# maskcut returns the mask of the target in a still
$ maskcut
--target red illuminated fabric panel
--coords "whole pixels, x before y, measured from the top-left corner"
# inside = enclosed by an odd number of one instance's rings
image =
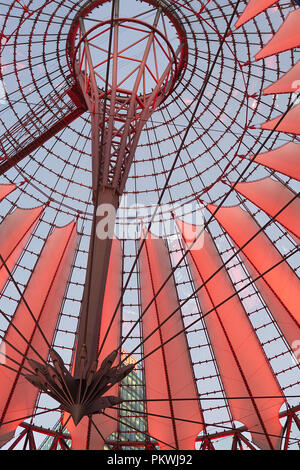
[[[12,184],[8,185],[0,185],[0,201],[1,201],[9,194],[16,189],[16,185],[15,184]]]
[[[293,178],[300,180],[300,145],[293,142],[291,142],[274,150],[260,154],[255,158],[255,162]]]
[[[278,0],[277,1],[271,0],[250,0],[247,5],[245,9],[237,22],[235,26],[238,28],[265,10],[269,7],[276,3],[278,3]]]
[[[12,271],[24,248],[43,210],[42,206],[37,208],[28,210],[26,209],[17,209],[10,215],[8,215],[0,225],[0,252],[9,270]],[[9,278],[8,271],[0,261],[0,292]]]
[[[197,293],[203,314],[212,311],[205,318],[205,322],[226,394],[229,397],[250,397],[246,399],[229,399],[230,409],[234,419],[246,425],[252,435],[253,442],[262,449],[280,449],[280,435],[282,428],[279,419],[279,411],[284,399],[281,391],[242,304],[237,295],[220,305],[225,300],[235,292],[234,287],[225,268],[214,274],[223,263],[212,238],[206,230],[200,238],[202,246],[190,250],[189,260],[195,286],[197,289],[206,281],[206,285],[200,289]],[[178,221],[184,239],[188,224]],[[254,397],[267,397],[274,396],[280,398],[255,398]],[[197,227],[197,234],[201,228]]]
[[[33,314],[50,345],[54,333],[73,258],[77,240],[76,224],[72,223],[67,226],[60,228],[56,228],[47,240],[40,257],[24,293],[25,298]],[[0,371],[1,376],[0,383],[1,392],[0,397],[1,423],[17,420],[7,425],[2,424],[0,431],[1,445],[12,437],[14,432],[20,422],[28,415],[32,414],[38,391],[23,376],[1,366]],[[42,336],[22,299],[14,315],[14,325],[38,352],[42,358],[47,359],[49,347]],[[6,355],[24,366],[28,366],[27,362],[20,353],[29,358],[41,361],[39,357],[28,345],[10,324],[5,336],[6,340],[21,352],[17,352],[6,343]],[[24,373],[28,372],[6,357],[6,364]]]
[[[276,132],[280,132],[289,133],[293,134],[298,135],[300,134],[300,103],[294,107],[290,109],[286,115],[281,119],[283,115],[266,122],[261,125],[261,128],[265,130],[272,130],[276,128]]]
[[[299,341],[300,335],[300,327],[291,316],[287,310],[277,297],[276,295],[264,280],[261,278],[254,282],[255,283],[264,301],[272,315],[287,341],[290,345],[292,349],[294,341]],[[260,276],[258,272],[244,255],[240,255],[252,279],[255,279]]]
[[[300,60],[290,71],[285,74],[277,81],[265,89],[264,92],[265,95],[271,94],[290,93],[298,91],[299,93],[300,83]]]

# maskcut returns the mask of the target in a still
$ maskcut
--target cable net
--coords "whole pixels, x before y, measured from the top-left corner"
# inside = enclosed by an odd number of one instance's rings
[[[164,274],[171,276],[182,327],[201,414],[197,414],[198,434],[193,423],[193,441],[196,448],[299,447],[299,429],[300,337],[297,308],[299,304],[299,264],[297,218],[299,202],[299,105],[297,100],[300,38],[297,26],[300,11],[294,1],[269,2],[218,0],[201,1],[195,0],[129,2],[119,0],[119,17],[140,19],[152,25],[158,8],[163,8],[159,26],[172,46],[178,43],[178,31],[184,35],[186,60],[172,90],[143,126],[116,217],[115,236],[120,239],[122,256],[119,268],[122,298],[118,342],[124,360],[136,362],[136,369],[119,385],[119,392],[126,400],[116,415],[113,435],[98,438],[109,448],[176,448],[176,438],[160,444],[160,436],[151,434],[151,410],[170,410],[169,416],[159,417],[160,422],[174,420],[174,408],[182,410],[178,419],[184,419],[185,401],[172,405],[172,393],[166,394],[168,406],[147,406],[149,378],[145,356],[154,349],[144,336],[152,332],[146,317],[154,311],[158,286],[145,296],[145,271],[139,258],[140,239],[152,218],[151,233],[160,238],[169,256],[170,266]],[[10,252],[0,251],[7,262],[11,274],[2,265],[0,273],[4,280],[0,298],[1,367],[5,372],[5,341],[41,258],[45,244],[55,229],[77,221],[78,240],[68,272],[64,274],[63,299],[55,315],[51,343],[71,370],[74,358],[81,302],[85,283],[93,216],[91,112],[79,92],[70,62],[69,39],[78,15],[84,6],[86,27],[92,28],[96,21],[110,22],[112,2],[100,1],[87,3],[81,0],[23,1],[2,2],[0,25],[1,52],[0,97],[0,201],[1,230],[14,221],[11,230],[17,241]],[[277,422],[275,427],[260,424],[251,436],[248,422],[240,420],[233,400],[247,400],[247,396],[229,397],[228,380],[225,376],[213,324],[217,322],[217,303],[223,301],[222,316],[231,304],[226,297],[219,299],[218,282],[205,302],[196,291],[206,279],[197,279],[191,257],[185,252],[195,239],[195,226],[204,228],[194,247],[204,256],[204,239],[210,238],[218,256],[212,275],[221,265],[231,292],[251,331],[251,341],[256,344],[272,376]],[[47,428],[56,426],[61,414],[57,403],[42,391],[35,400],[33,417],[19,416],[32,426]],[[18,211],[42,207],[43,211],[30,229],[19,234]],[[120,61],[122,76],[128,77],[133,69],[133,60]],[[181,235],[176,221],[180,218],[194,229]],[[93,428],[93,442],[84,441],[84,448],[97,447],[97,430]],[[155,48],[150,58],[153,64],[147,71],[149,78],[155,76]],[[133,58],[137,61],[146,46],[142,41]],[[117,329],[106,324],[108,342]],[[170,17],[175,18],[181,29],[170,26]],[[100,44],[101,52],[109,55],[107,44]],[[154,322],[163,322],[164,316],[159,314]],[[229,315],[233,322],[236,312],[233,308]],[[19,427],[15,437],[26,434]],[[278,413],[278,403],[284,396],[284,402]],[[147,312],[146,298],[153,303]],[[12,375],[21,367],[14,363]],[[149,93],[149,86],[144,85],[144,96]],[[236,359],[242,352],[235,346]],[[169,46],[162,42],[160,52]],[[110,320],[115,305],[107,315]],[[5,423],[5,409],[0,422]]]

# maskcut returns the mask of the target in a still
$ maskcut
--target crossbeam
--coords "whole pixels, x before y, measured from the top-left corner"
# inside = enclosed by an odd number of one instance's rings
[[[44,100],[35,105],[22,119],[6,130],[0,138],[0,175],[4,174],[10,169],[14,167],[20,162],[80,116],[86,111],[85,101],[82,99],[80,90],[73,86],[68,85],[59,94],[53,92],[47,96]]]

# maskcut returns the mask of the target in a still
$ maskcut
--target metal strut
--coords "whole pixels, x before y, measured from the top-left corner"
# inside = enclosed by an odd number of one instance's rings
[[[0,138],[0,176],[12,168],[37,149],[80,116],[87,110],[86,105],[80,90],[74,83],[71,87],[69,84],[59,93],[55,91],[49,94],[44,100],[33,106],[31,110],[23,116],[21,120],[5,131],[5,132]]]

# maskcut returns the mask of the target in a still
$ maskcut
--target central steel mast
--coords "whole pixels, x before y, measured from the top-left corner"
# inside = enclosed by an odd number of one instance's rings
[[[88,366],[94,361],[97,355],[99,330],[116,214],[140,137],[141,131],[152,114],[172,92],[186,64],[187,56],[184,31],[175,15],[161,1],[149,2],[156,8],[151,23],[145,22],[142,14],[129,18],[120,17],[120,0],[115,0],[112,19],[97,23],[87,31],[85,23],[87,11],[83,10],[76,18],[72,36],[69,40],[69,51],[74,75],[80,86],[90,114],[92,133],[92,181],[94,213],[86,279],[81,312],[75,366],[75,377],[80,375],[82,354],[86,354]],[[176,51],[168,38],[168,28],[166,20],[172,24],[172,31],[177,31]]]

